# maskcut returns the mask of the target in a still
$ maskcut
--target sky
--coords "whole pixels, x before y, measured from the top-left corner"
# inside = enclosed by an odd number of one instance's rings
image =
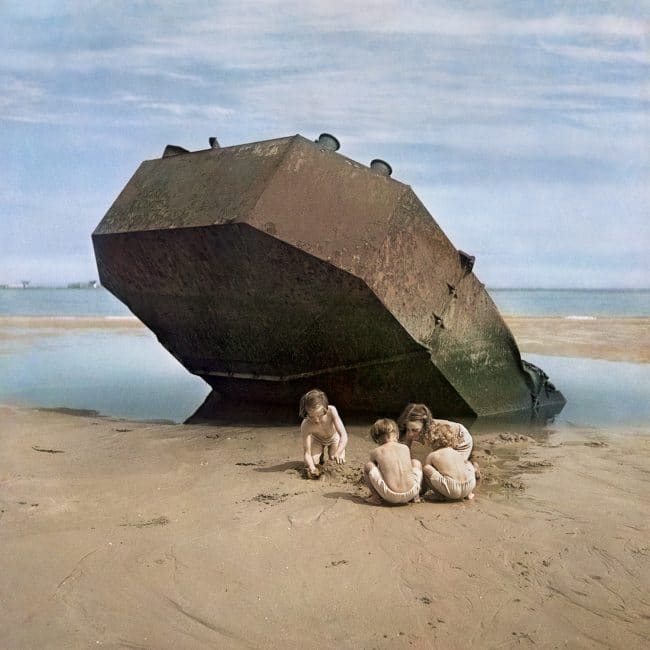
[[[515,1],[360,0],[172,1],[0,1],[0,284],[61,284],[98,278],[90,235],[143,159],[159,158],[168,142],[192,150],[207,149],[210,135],[226,146],[298,134],[313,140],[326,131],[340,139],[340,153],[364,164],[377,157],[390,162],[395,179],[410,185],[456,247],[476,256],[475,274],[489,287],[648,288],[650,279],[650,0],[582,1],[521,0]]]

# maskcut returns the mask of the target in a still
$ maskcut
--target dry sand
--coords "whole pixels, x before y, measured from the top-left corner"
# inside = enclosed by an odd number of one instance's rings
[[[361,501],[360,469],[371,447],[364,428],[352,427],[346,467],[329,467],[320,481],[305,481],[300,474],[300,444],[297,427],[166,425],[0,406],[0,647],[5,648],[386,648],[646,648],[650,642],[650,430],[632,436],[628,430],[550,429],[534,434],[495,432],[475,435],[476,455],[485,473],[473,501],[374,508]]]

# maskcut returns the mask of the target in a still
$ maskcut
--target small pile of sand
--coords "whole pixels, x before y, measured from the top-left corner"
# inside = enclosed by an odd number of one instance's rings
[[[362,463],[352,460],[340,465],[336,461],[328,460],[317,466],[318,476],[311,475],[306,467],[301,471],[301,476],[306,479],[312,479],[324,481],[333,484],[351,484],[358,485],[363,484],[363,467]]]

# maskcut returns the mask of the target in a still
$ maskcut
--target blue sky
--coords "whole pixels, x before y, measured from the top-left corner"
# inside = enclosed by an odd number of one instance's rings
[[[325,130],[340,138],[342,154],[364,163],[376,157],[390,161],[395,179],[410,184],[456,246],[477,256],[475,273],[491,287],[650,287],[650,2],[454,1],[369,2],[365,0],[164,2],[0,1],[0,283],[61,284],[98,277],[89,236],[142,160],[159,157],[167,143],[203,150],[212,134],[225,146],[299,133],[313,139]]]

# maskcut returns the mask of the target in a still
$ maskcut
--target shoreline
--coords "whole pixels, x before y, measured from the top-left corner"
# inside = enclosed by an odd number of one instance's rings
[[[127,418],[185,421],[201,406],[208,392],[207,385],[189,373],[156,341],[155,335],[134,317],[30,318],[0,318],[0,358],[14,379],[0,390],[0,402],[24,406],[84,408]],[[625,318],[581,321],[530,317],[508,317],[506,321],[517,340],[523,357],[544,369],[570,402],[559,418],[585,424],[612,423],[618,418],[627,423],[650,423],[650,413],[641,387],[647,382],[650,369],[650,319]],[[535,354],[547,355],[536,359]]]

